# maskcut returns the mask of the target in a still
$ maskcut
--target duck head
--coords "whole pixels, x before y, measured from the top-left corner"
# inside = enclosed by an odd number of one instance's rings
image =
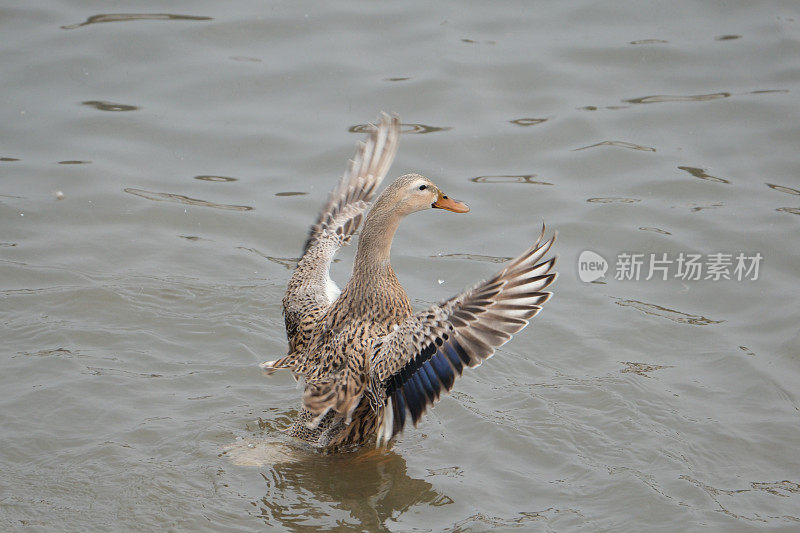
[[[448,197],[430,179],[418,174],[406,174],[394,181],[381,195],[376,204],[391,205],[396,214],[402,216],[415,212],[433,208],[446,210],[458,213],[465,213],[469,211],[467,204]]]
[[[449,198],[430,179],[418,174],[407,174],[396,179],[378,198],[366,217],[360,236],[354,266],[354,279],[361,279],[369,276],[363,272],[371,272],[376,265],[388,265],[392,240],[396,230],[402,219],[412,213],[434,208],[447,210],[458,213],[466,213],[470,208],[464,203]]]

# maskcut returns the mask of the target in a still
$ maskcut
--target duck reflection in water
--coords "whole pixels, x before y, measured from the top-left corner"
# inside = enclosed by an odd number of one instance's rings
[[[363,448],[357,451],[335,454],[323,454],[294,445],[287,445],[280,442],[265,443],[262,439],[258,444],[246,444],[228,450],[227,455],[232,461],[240,464],[263,465],[262,475],[266,485],[266,495],[252,503],[258,510],[258,515],[267,525],[292,530],[330,526],[333,520],[341,526],[373,531],[386,530],[386,522],[416,506],[442,506],[454,503],[452,499],[440,493],[426,480],[409,477],[405,459],[393,451],[382,448]]]

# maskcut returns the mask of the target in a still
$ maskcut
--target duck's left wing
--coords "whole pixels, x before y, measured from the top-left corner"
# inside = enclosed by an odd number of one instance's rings
[[[535,245],[515,259],[498,274],[456,297],[411,316],[393,331],[375,342],[370,362],[370,385],[368,394],[373,404],[384,402],[383,416],[377,438],[379,445],[386,443],[402,430],[408,417],[416,425],[427,408],[435,403],[443,392],[449,391],[465,367],[475,367],[494,354],[496,348],[503,345],[541,310],[541,306],[552,294],[543,290],[549,286],[557,275],[551,271],[557,258],[543,259],[555,240],[555,235],[543,242],[544,228]]]
[[[302,349],[318,318],[339,295],[339,289],[330,277],[329,270],[334,256],[341,246],[347,245],[358,228],[364,213],[369,206],[380,183],[388,171],[397,151],[400,132],[399,116],[382,113],[377,125],[372,128],[365,142],[359,143],[355,154],[342,178],[332,191],[311,228],[303,249],[303,255],[290,280],[283,300],[283,304],[290,356],[295,352]]]

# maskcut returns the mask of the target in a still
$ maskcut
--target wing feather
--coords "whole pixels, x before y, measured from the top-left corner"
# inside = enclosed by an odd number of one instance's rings
[[[411,316],[393,332],[378,340],[370,362],[371,388],[383,390],[386,401],[378,437],[378,445],[386,443],[402,430],[408,419],[416,425],[428,407],[432,406],[442,394],[450,391],[457,377],[461,375],[465,367],[476,367],[493,355],[496,349],[506,343],[532,319],[552,294],[544,291],[557,276],[552,270],[557,258],[543,259],[556,239],[555,235],[543,242],[544,228],[535,245],[513,260],[496,276],[449,300]]]
[[[291,358],[296,358],[309,339],[317,320],[338,296],[340,290],[330,278],[330,266],[337,249],[348,244],[360,225],[365,212],[371,204],[377,188],[388,171],[397,151],[400,132],[399,116],[382,113],[377,125],[370,132],[366,141],[358,144],[355,155],[349,163],[344,175],[329,195],[309,233],[303,248],[303,255],[291,277],[283,301],[285,322],[289,344],[289,355],[282,359],[262,364],[262,368],[269,371],[287,366]]]

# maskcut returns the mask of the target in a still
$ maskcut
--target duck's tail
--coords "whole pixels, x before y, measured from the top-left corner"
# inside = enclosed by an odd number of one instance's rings
[[[306,382],[303,397],[303,407],[311,412],[316,416],[315,421],[323,418],[329,411],[333,410],[343,417],[346,424],[350,424],[354,412],[364,395],[367,372],[351,359],[343,370],[318,379],[310,379]]]

